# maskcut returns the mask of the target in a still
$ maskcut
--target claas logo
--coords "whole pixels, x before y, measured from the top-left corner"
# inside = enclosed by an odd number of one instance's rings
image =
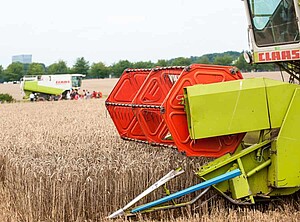
[[[296,49],[297,50],[288,50],[278,51],[264,52],[258,53],[258,61],[260,62],[277,61],[294,60],[300,59],[300,50]]]
[[[66,84],[71,82],[68,80],[63,80],[59,81],[60,80],[56,81],[56,84]]]

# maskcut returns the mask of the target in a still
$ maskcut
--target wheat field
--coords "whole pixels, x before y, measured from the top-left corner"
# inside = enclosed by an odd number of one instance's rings
[[[86,79],[82,81],[82,86],[80,92],[81,94],[83,90],[84,89],[90,91],[88,92],[98,91],[102,92],[103,95],[108,95],[111,91],[114,85],[117,83],[118,79],[117,78],[113,78],[111,79]],[[0,94],[3,93],[7,93],[11,95],[14,99],[18,101],[22,100],[22,99],[24,95],[21,90],[20,85],[21,84],[15,84],[9,83],[11,84],[0,84]]]
[[[0,198],[0,221],[109,221],[106,217],[111,213],[122,207],[146,188],[168,172],[173,169],[181,166],[186,172],[168,185],[172,192],[192,185],[201,181],[194,174],[198,167],[210,160],[203,158],[187,157],[172,149],[157,147],[121,140],[105,108],[104,99],[90,100],[43,102],[21,102],[9,104],[0,104]],[[186,208],[161,212],[139,215],[135,218],[120,218],[112,221],[122,221],[126,220],[141,221],[171,221],[182,222],[189,221],[193,222],[200,221],[300,221],[300,193],[268,203],[264,203],[249,207],[239,207],[231,204],[219,196],[212,190],[205,197],[206,201],[198,201],[195,205]],[[163,190],[159,190],[148,197],[143,201],[151,201],[163,195]],[[108,93],[114,86],[108,84],[106,89]]]

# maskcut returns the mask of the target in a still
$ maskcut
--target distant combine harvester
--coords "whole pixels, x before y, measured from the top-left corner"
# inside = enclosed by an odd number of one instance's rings
[[[20,80],[21,82],[20,86],[25,98],[28,98],[31,93],[35,94],[38,100],[52,100],[52,99],[56,100],[61,97],[62,98],[66,98],[67,93],[73,90],[79,90],[82,83],[82,79],[86,76],[82,74],[58,74],[56,75],[43,75],[29,76],[25,76]]]

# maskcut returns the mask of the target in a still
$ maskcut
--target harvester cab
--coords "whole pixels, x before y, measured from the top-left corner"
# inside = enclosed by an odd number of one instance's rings
[[[239,71],[234,67],[193,64],[187,67],[159,67],[151,69],[129,69],[125,70],[119,81],[106,101],[107,108],[121,138],[150,144],[175,148],[189,156],[212,157],[216,159],[201,167],[196,171],[196,175],[201,178],[203,182],[174,193],[170,193],[158,200],[135,207],[137,202],[172,179],[182,174],[184,170],[180,169],[171,171],[122,208],[110,215],[109,219],[122,215],[127,215],[181,207],[193,204],[205,194],[210,187],[216,189],[221,195],[234,204],[247,205],[281,196],[293,194],[300,189],[300,139],[299,135],[300,127],[300,118],[298,114],[300,109],[300,85],[263,78],[244,79]],[[266,1],[250,0],[245,0],[246,10],[248,14],[252,52],[245,55],[247,60],[255,63],[274,62],[291,75],[290,82],[299,81],[300,58],[299,35],[299,10],[298,1],[286,0],[270,0]],[[175,199],[202,190],[195,198],[187,202],[180,203]],[[250,143],[245,142],[245,134],[257,132],[257,141]]]
[[[280,66],[280,68],[290,74],[290,82],[300,82],[300,77],[299,73],[300,67],[300,30],[299,32],[300,22],[299,20],[300,12],[299,6],[300,2],[297,0],[269,0],[265,1],[257,0],[244,0],[248,22],[249,39],[251,47],[251,52],[245,52],[245,60],[250,63],[275,63]]]

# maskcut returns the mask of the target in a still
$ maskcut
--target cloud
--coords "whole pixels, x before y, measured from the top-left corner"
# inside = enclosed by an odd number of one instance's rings
[[[107,16],[107,19],[106,19],[109,24],[116,25],[127,25],[132,24],[141,23],[145,21],[145,16],[135,15],[119,15],[115,16]]]

